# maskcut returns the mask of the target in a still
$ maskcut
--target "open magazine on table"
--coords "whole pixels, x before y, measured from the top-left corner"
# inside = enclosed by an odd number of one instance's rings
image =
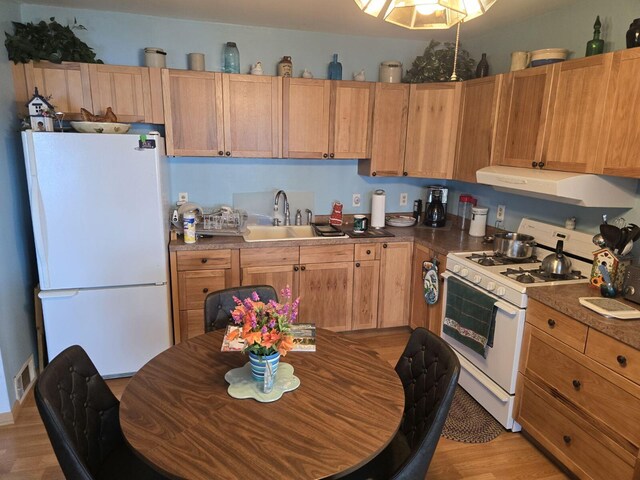
[[[291,325],[291,332],[293,335],[294,348],[290,351],[316,351],[316,326],[312,323],[300,323]],[[244,346],[244,340],[238,335],[233,340],[229,340],[229,334],[233,331],[238,330],[242,327],[231,324],[227,328],[222,344],[221,351],[226,352],[241,351]]]

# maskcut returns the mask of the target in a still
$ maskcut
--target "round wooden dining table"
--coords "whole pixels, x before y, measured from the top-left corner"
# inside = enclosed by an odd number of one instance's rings
[[[228,385],[224,378],[226,372],[244,365],[249,358],[241,352],[220,352],[224,329],[204,334],[175,345],[152,359],[131,378],[121,397],[120,421],[125,438],[134,451],[156,470],[171,478],[190,479],[242,479],[251,478],[288,479],[321,479],[347,473],[368,462],[387,446],[399,428],[404,406],[404,391],[400,380],[392,367],[364,344],[324,329],[316,329],[316,352],[290,352],[280,360],[290,364],[301,383],[299,387],[271,403],[261,403],[252,399],[235,399],[227,393]]]

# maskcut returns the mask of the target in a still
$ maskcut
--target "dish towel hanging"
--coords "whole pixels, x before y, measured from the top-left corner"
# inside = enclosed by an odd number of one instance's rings
[[[433,262],[424,261],[422,265],[422,272],[424,292],[424,297],[427,304],[431,305],[437,303],[439,296],[438,268],[437,264],[437,260],[431,261]]]
[[[455,278],[451,277],[447,280],[446,308],[443,328],[443,332],[479,354],[486,358],[487,354],[487,345],[492,348],[496,314],[495,299]]]

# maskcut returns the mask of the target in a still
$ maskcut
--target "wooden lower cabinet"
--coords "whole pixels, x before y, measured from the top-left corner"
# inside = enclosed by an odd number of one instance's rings
[[[381,252],[380,269],[380,278],[378,304],[378,327],[382,328],[409,325],[410,309],[411,265],[413,251],[411,242],[398,242],[396,243],[383,243]]]
[[[351,325],[351,330],[369,329],[377,327],[378,310],[377,303],[379,287],[380,265],[380,255],[381,245],[379,244],[356,244],[355,249],[354,276],[353,289],[353,313]]]
[[[573,320],[550,308],[543,316],[552,322],[541,323],[539,318],[532,321],[528,312],[523,345],[516,397],[515,417],[525,430],[579,478],[600,479],[608,478],[625,479],[639,478],[640,462],[636,465],[640,448],[640,386],[633,372],[639,355],[635,349]],[[539,313],[543,310],[538,302],[531,300],[529,310],[533,309]],[[557,324],[559,320],[572,320],[575,324]],[[554,323],[560,327],[556,332],[550,325]],[[628,370],[620,365],[628,363],[632,368]],[[588,329],[583,336],[579,326]]]
[[[269,247],[263,248],[240,249],[241,286],[254,285],[270,285],[275,288],[280,299],[280,291],[289,285],[291,289],[293,298],[298,297],[299,247]]]
[[[411,280],[411,301],[410,324],[411,328],[423,327],[440,336],[442,329],[443,304],[441,296],[435,304],[431,305],[427,304],[424,297],[424,289],[422,271],[423,262],[426,261],[432,262],[435,257],[439,263],[438,268],[440,273],[446,269],[446,256],[436,252],[420,244],[414,244]],[[442,287],[442,278],[439,278],[440,284]]]

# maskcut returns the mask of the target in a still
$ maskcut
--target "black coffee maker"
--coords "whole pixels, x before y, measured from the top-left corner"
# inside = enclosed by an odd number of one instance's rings
[[[432,227],[442,227],[445,225],[446,221],[448,194],[448,188],[440,185],[433,185],[431,186],[427,186],[427,191],[425,207],[424,225]]]

